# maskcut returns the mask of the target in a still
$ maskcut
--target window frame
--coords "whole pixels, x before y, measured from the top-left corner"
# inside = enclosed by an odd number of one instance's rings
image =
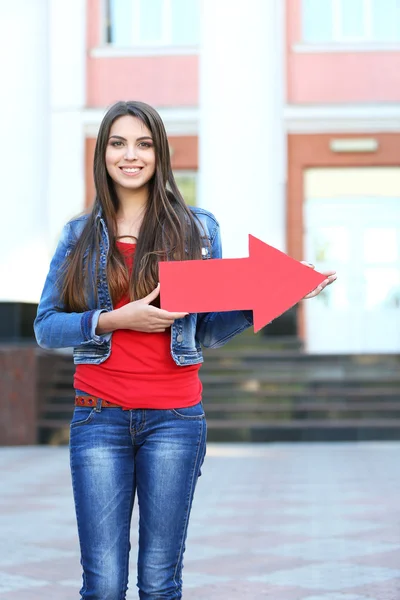
[[[134,23],[132,30],[133,36],[132,43],[128,46],[116,45],[108,41],[108,30],[111,30],[110,13],[110,4],[111,0],[101,0],[100,27],[100,36],[99,34],[100,45],[89,52],[92,57],[106,57],[111,56],[115,57],[136,56],[179,55],[197,55],[199,51],[199,43],[195,43],[187,45],[172,43],[172,4],[171,0],[163,0],[163,6],[162,29],[163,34],[162,39],[156,42],[146,42],[140,40],[140,20],[133,17],[133,21],[137,23],[136,29]],[[133,15],[140,15],[140,0],[132,0],[133,4]]]
[[[397,40],[387,41],[382,41],[375,38],[373,33],[372,6],[373,0],[363,0],[363,36],[344,36],[343,29],[342,10],[345,0],[330,0],[332,8],[332,39],[324,42],[315,42],[309,41],[303,38],[303,30],[301,43],[294,46],[294,49],[299,52],[304,51],[305,48],[315,48],[323,51],[329,49],[340,51],[359,50],[361,51],[368,50],[374,51],[379,50],[389,50],[400,48],[400,32]]]

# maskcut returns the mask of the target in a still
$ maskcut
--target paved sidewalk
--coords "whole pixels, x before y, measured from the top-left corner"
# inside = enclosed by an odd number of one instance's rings
[[[185,562],[184,600],[400,600],[400,443],[351,443],[342,444],[210,445],[196,494]],[[1,489],[0,506],[0,597],[9,600],[78,600],[80,583],[79,557],[70,485],[67,447],[33,447],[29,448],[0,448]],[[133,551],[129,600],[137,598],[134,569],[135,555]],[[135,549],[137,516],[135,512],[132,540]]]

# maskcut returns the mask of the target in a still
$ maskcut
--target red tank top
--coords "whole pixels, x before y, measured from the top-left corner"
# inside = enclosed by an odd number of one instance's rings
[[[112,334],[110,358],[98,365],[88,364],[77,365],[74,378],[74,388],[117,404],[126,409],[172,409],[192,406],[201,400],[202,386],[199,377],[200,364],[179,367],[172,358],[170,350],[171,336],[170,328],[162,333],[147,333],[119,329]],[[136,245],[117,241],[118,248],[122,253],[131,272]],[[117,309],[130,301],[127,294],[113,307]]]

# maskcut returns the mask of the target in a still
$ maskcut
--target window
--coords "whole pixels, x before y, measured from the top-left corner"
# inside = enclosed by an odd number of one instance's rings
[[[191,206],[195,206],[197,201],[197,173],[194,171],[186,171],[182,170],[180,171],[174,171],[175,180],[180,191],[187,205]]]
[[[107,0],[107,19],[106,42],[116,47],[149,46],[191,46],[199,44],[200,0]]]
[[[400,42],[400,0],[303,0],[302,9],[302,25],[303,41],[309,43],[391,43]]]

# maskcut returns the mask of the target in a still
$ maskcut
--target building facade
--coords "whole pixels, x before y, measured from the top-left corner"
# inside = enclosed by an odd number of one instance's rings
[[[15,0],[8,11],[9,26],[27,26],[31,68],[37,77],[22,77],[11,84],[11,117],[17,120],[22,109],[21,92],[35,99],[33,112],[17,131],[23,136],[28,125],[38,132],[28,172],[37,182],[21,226],[31,233],[21,251],[36,244],[39,257],[51,253],[63,223],[93,202],[92,160],[98,126],[107,107],[121,98],[147,101],[159,110],[168,131],[175,175],[187,202],[209,208],[221,223],[225,257],[246,256],[249,232],[295,257],[313,262],[319,270],[336,268],[339,280],[314,301],[305,303],[297,313],[297,328],[309,352],[353,353],[400,352],[400,10],[398,0],[248,0],[245,11],[242,3],[229,0],[130,0],[36,0],[34,15],[29,0]],[[4,287],[1,292],[3,299],[37,301],[48,259],[41,258],[32,266],[29,293],[15,282],[15,293]],[[26,189],[13,207],[12,218],[21,220],[18,202],[26,202]],[[12,278],[17,272],[23,258],[12,256]],[[15,50],[15,68],[22,68],[25,57]],[[17,180],[21,173],[10,158],[10,169]],[[44,38],[50,42],[50,53],[38,42]]]

